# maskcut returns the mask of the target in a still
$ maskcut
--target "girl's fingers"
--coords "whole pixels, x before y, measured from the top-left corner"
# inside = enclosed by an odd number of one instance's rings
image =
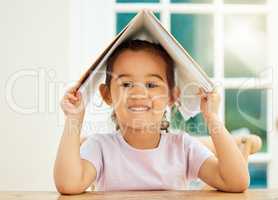
[[[78,90],[78,86],[76,85],[70,88],[66,91],[66,94],[68,94],[68,93],[76,95],[79,91]]]
[[[77,98],[80,99],[82,98],[81,92],[79,91],[77,91],[76,94]]]
[[[76,89],[77,88],[74,87],[70,88],[70,89],[65,92],[67,93],[74,93],[72,94],[76,93]]]
[[[199,88],[199,92],[196,94],[200,95],[201,98],[208,98],[217,97],[219,96],[218,89],[219,88],[214,88],[213,91],[209,92],[204,92],[206,91],[202,88]]]
[[[75,104],[79,102],[79,98],[75,96],[72,94],[69,93],[64,96],[64,101],[70,102],[70,103],[74,105]]]
[[[70,100],[65,100],[64,103],[64,105],[70,108],[74,109],[75,108],[74,104],[71,103]]]
[[[219,94],[219,87],[217,87],[213,88],[214,89],[210,92],[207,93],[211,96],[218,96]]]
[[[81,116],[82,113],[84,113],[85,109],[82,99],[82,96],[80,91],[78,91],[78,87],[76,86],[69,88],[66,92],[60,103],[62,109],[65,115],[76,115]]]
[[[78,90],[76,93],[72,92],[70,92],[68,91],[65,95],[63,99],[63,101],[69,102],[71,104],[75,106],[81,102],[82,98],[81,94]]]
[[[203,88],[201,88],[200,86],[199,91],[197,94],[202,98],[208,97],[207,96],[207,95]]]
[[[69,96],[65,96],[64,100],[67,101],[68,101],[72,104],[74,104],[78,101]]]
[[[77,101],[79,98],[71,93],[68,93],[67,95],[67,99],[68,97],[69,99]]]

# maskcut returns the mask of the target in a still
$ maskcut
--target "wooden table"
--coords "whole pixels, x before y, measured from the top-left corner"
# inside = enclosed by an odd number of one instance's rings
[[[248,199],[253,200],[261,200],[265,199],[270,200],[278,200],[278,189],[276,190],[249,190],[243,193],[226,193],[214,191],[139,191],[117,192],[89,192],[79,195],[61,195],[56,192],[0,192],[0,199],[3,200],[52,200],[115,200],[138,200],[182,200],[182,199],[186,200],[190,199],[191,200],[244,200]]]

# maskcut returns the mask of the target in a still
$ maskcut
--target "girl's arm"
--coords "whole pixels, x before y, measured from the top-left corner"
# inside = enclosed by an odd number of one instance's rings
[[[201,92],[201,108],[204,118],[207,123],[210,135],[214,144],[216,153],[216,157],[212,157],[206,160],[199,170],[199,177],[204,181],[211,186],[223,191],[232,192],[243,192],[248,188],[250,179],[248,169],[248,163],[244,158],[232,137],[218,117],[217,115],[219,106],[220,98],[218,93],[216,92],[209,93],[205,95],[203,90]]]
[[[236,143],[241,152],[247,162],[248,159],[248,156],[257,152],[261,149],[262,142],[260,137],[256,135],[252,134],[248,135],[232,135],[233,139]],[[212,140],[211,137],[205,136],[201,137],[197,137],[198,140],[208,148],[215,154],[216,154],[215,148]]]
[[[80,158],[80,132],[83,120],[84,114],[84,106],[81,97],[80,93],[75,92],[74,87],[68,91],[68,93],[64,97],[61,102],[61,106],[66,116],[64,131],[60,143],[55,163],[54,172],[54,178],[56,187],[59,192],[63,194],[78,194],[84,192],[95,179],[96,177],[96,169],[87,161]]]

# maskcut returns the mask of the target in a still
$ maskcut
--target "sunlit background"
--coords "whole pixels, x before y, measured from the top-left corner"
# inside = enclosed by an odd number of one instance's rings
[[[250,188],[267,188],[278,187],[278,160],[275,154],[278,150],[277,113],[277,88],[276,75],[278,45],[277,38],[278,3],[274,0],[134,0],[74,1],[39,1],[31,0],[19,1],[1,1],[0,11],[1,31],[3,35],[0,41],[5,45],[1,47],[1,84],[2,90],[1,109],[0,172],[0,190],[54,190],[52,179],[52,168],[58,144],[63,128],[63,118],[57,106],[62,91],[68,83],[77,80],[102,50],[127,24],[142,8],[147,8],[153,11],[156,16],[214,81],[221,86],[220,91],[222,99],[220,116],[228,129],[233,134],[256,134],[262,139],[263,145],[260,152],[250,157],[249,166],[251,177],[251,183]],[[11,106],[7,98],[7,84],[12,76],[20,70],[32,71],[39,76],[41,69],[46,78],[46,91],[45,98],[40,101],[36,79],[28,79],[28,73],[15,85],[13,93],[15,101],[25,108],[36,106],[40,108],[34,112],[22,114]],[[171,128],[184,130],[195,136],[209,135],[201,114],[185,121],[179,111],[170,115]]]

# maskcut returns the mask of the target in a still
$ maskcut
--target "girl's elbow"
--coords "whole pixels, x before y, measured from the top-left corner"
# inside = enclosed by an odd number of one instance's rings
[[[230,192],[237,193],[241,193],[245,192],[248,188],[248,186],[238,186],[236,187],[231,188],[227,191]]]
[[[239,178],[239,179],[236,184],[234,184],[227,188],[229,189],[227,191],[229,192],[242,193],[246,191],[249,187],[250,183],[250,179],[248,175],[248,179],[247,177],[245,178]]]
[[[68,195],[80,194],[84,192],[85,192],[86,188],[85,190],[82,184],[76,184],[77,183],[79,183],[79,181],[74,181],[72,180],[76,180],[72,178],[65,178],[60,175],[62,174],[56,173],[54,171],[54,181],[57,192],[58,192],[63,195],[63,194]],[[75,183],[75,184],[71,184],[74,183]],[[71,181],[69,181],[70,179]]]
[[[240,179],[241,185],[241,187],[243,191],[241,192],[243,192],[249,188],[250,184],[250,176],[248,171],[246,175],[244,178],[243,177],[241,181]]]
[[[246,191],[249,187],[250,183],[250,178],[249,177],[245,179],[247,180],[242,180],[240,184],[239,185],[238,192],[242,192]]]
[[[56,185],[56,188],[59,193],[63,195],[75,195],[80,194],[85,192],[86,191],[82,188],[77,186],[65,185]]]
[[[232,192],[238,193],[242,193],[246,191],[248,189],[249,185],[250,184],[239,184],[241,185],[232,188],[231,191]]]
[[[246,185],[239,185],[235,186],[228,186],[221,188],[223,187],[218,188],[219,191],[231,193],[241,193],[245,192],[248,188],[248,186]]]

